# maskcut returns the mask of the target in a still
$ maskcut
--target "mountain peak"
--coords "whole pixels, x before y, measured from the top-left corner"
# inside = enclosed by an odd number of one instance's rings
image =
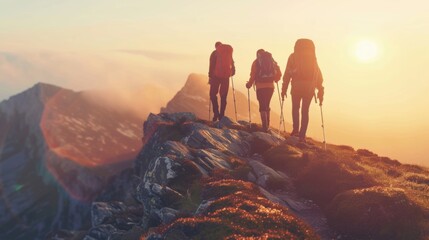
[[[202,91],[201,90],[209,87],[208,83],[208,79],[206,75],[194,73],[191,73],[188,77],[186,82],[182,90],[187,90],[191,91],[196,90]]]
[[[48,83],[43,82],[39,82],[34,85],[29,89],[39,89],[37,90],[45,89],[45,90],[49,89],[60,90],[64,88],[59,87],[59,86]]]
[[[27,91],[30,91],[35,92],[36,96],[43,102],[50,98],[56,94],[61,91],[65,91],[72,92],[72,90],[66,89],[52,84],[40,82],[38,82],[32,87]]]
[[[180,112],[191,112],[201,119],[208,119],[209,113],[209,107],[210,101],[209,96],[210,86],[208,83],[208,79],[207,75],[194,73],[191,73],[188,77],[185,84],[179,92],[167,103],[166,107],[162,108],[161,112],[169,113]],[[235,95],[237,106],[237,113],[238,119],[247,121],[249,116],[249,112],[247,95],[235,88]],[[226,116],[234,116],[234,104],[233,93],[231,90],[227,97]],[[257,102],[251,101],[252,117],[250,118],[259,123],[258,108]],[[279,115],[275,112],[273,110],[271,114],[272,119],[279,119]]]
[[[56,86],[51,84],[39,82],[32,87],[22,92],[10,97],[10,98],[0,103],[0,110],[5,113],[11,113],[15,111],[22,113],[33,116],[31,118],[39,119],[39,117],[43,111],[44,105],[51,99],[60,93],[60,92],[65,94],[69,93],[73,93],[73,91]]]

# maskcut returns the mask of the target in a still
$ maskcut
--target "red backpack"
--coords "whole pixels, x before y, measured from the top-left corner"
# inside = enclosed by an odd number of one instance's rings
[[[216,59],[216,63],[214,71],[214,76],[218,78],[229,78],[232,74],[232,67],[233,61],[232,57],[233,49],[230,45],[224,44],[220,44],[216,49],[217,58]]]

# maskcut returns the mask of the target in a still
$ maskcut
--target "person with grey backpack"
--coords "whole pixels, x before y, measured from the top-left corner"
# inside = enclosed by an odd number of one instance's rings
[[[248,82],[247,81],[246,86],[249,90],[254,84],[256,87],[256,91],[257,99],[259,103],[259,111],[260,113],[263,131],[266,132],[269,130],[270,122],[270,102],[274,92],[274,82],[278,82],[281,78],[281,71],[278,65],[274,60],[272,54],[260,48],[257,52],[257,57],[254,61],[251,68],[250,78]]]

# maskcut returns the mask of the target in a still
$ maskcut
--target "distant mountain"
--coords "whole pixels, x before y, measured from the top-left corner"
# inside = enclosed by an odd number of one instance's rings
[[[209,92],[210,86],[208,83],[208,78],[206,75],[196,74],[190,74],[183,88],[167,103],[166,107],[161,109],[161,112],[169,113],[180,112],[192,112],[199,118],[208,120],[209,112]],[[238,120],[249,121],[249,114],[247,94],[243,94],[242,92],[236,90],[236,99]],[[235,120],[234,102],[232,89],[229,90],[227,101],[226,116],[228,116]],[[257,102],[251,100],[251,120],[256,123],[260,123],[259,106]],[[280,117],[278,113],[271,111],[271,127],[278,127]],[[272,102],[276,100],[274,94]],[[211,112],[211,117],[213,116],[213,112]],[[218,102],[220,98],[218,94]]]
[[[132,164],[133,159],[141,147],[141,126],[142,120],[130,114],[119,113],[99,106],[86,99],[84,94],[42,83],[38,83],[31,88],[0,103],[0,239],[41,239],[51,230],[60,228],[77,229],[89,226],[90,203],[103,189],[111,177]]]

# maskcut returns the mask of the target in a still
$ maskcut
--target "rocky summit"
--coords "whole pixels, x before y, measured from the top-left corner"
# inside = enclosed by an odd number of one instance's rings
[[[405,179],[425,179],[428,173],[427,169],[416,166],[405,165],[385,157],[381,157],[367,150],[356,150],[347,146],[328,145],[328,151],[323,150],[321,143],[309,139],[307,143],[302,143],[284,133],[273,132],[265,133],[260,131],[260,125],[235,122],[227,117],[215,122],[201,120],[191,113],[162,113],[157,115],[151,114],[144,124],[144,145],[137,157],[133,169],[126,170],[116,177],[111,186],[92,203],[91,218],[92,228],[78,231],[63,230],[50,233],[48,239],[148,239],[152,240],[169,239],[418,239],[427,235],[427,206],[424,197],[428,192],[425,181],[404,183]],[[417,183],[421,189],[416,190]]]

